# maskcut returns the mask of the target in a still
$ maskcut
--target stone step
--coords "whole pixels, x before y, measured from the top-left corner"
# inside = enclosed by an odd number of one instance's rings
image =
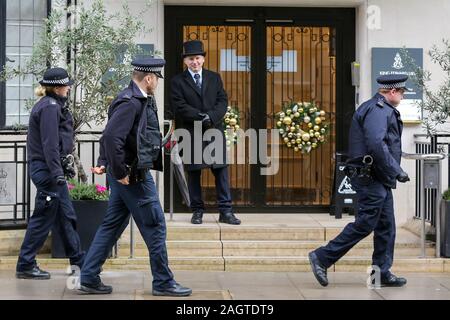
[[[170,240],[166,242],[169,257],[222,257],[222,243],[219,241],[182,241]],[[139,257],[148,257],[148,251],[147,247],[143,241],[142,241],[135,244],[134,249],[134,256]],[[125,257],[130,256],[130,244],[119,242],[119,248],[118,253],[119,257]]]
[[[307,257],[225,257],[225,271],[269,271],[292,272],[307,272],[311,270],[309,261]],[[392,271],[394,272],[450,272],[450,259],[434,258],[399,258],[394,260]],[[366,272],[368,268],[371,264],[371,260],[363,257],[344,257],[335,265],[328,269],[329,272]]]
[[[307,257],[229,257],[225,256],[224,258],[214,257],[191,258],[187,257],[181,258],[169,258],[169,263],[172,270],[220,271],[252,271],[289,272],[310,272],[310,265]],[[445,272],[450,274],[450,259],[436,258],[429,257],[424,259],[416,258],[399,258],[394,260],[394,265],[392,269],[394,273],[412,272],[437,273]],[[104,270],[138,270],[149,271],[149,258],[116,258],[105,261]],[[366,272],[371,263],[371,260],[363,257],[345,257],[327,270],[331,272]],[[47,256],[38,257],[38,262],[41,268],[49,270],[65,270],[68,266],[68,259],[52,259]],[[0,257],[0,270],[9,270],[14,271],[17,257]]]
[[[221,257],[204,257],[200,258],[196,257],[186,257],[182,258],[169,258],[169,265],[172,270],[185,270],[208,271],[224,271],[224,259]],[[140,257],[142,258],[119,258],[107,259],[103,267],[104,270],[150,270],[149,258]],[[69,265],[68,259],[54,259],[49,256],[51,255],[40,255],[37,260],[39,265],[42,269],[54,270],[58,269],[62,270],[66,270]],[[0,257],[0,270],[15,270],[17,261],[17,257]]]
[[[194,256],[198,257],[213,256],[306,256],[311,251],[327,243],[320,241],[234,241],[167,241],[168,253],[170,257],[181,257]],[[398,257],[418,257],[421,253],[420,245],[416,243],[400,243],[396,243],[395,254]],[[373,244],[368,241],[363,241],[359,243],[346,254],[349,256],[358,256],[371,257],[373,250]],[[134,247],[134,257],[148,257],[148,250],[144,242],[137,242]],[[120,244],[118,253],[119,257],[130,257],[130,244]],[[426,254],[430,256],[434,255],[434,249],[432,243],[427,243]]]

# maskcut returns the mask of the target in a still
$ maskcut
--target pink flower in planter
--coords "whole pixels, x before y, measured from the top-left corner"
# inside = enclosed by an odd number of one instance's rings
[[[68,183],[68,187],[69,191],[74,189],[75,187],[75,185]]]
[[[107,188],[103,186],[96,184],[95,186],[98,193],[103,193],[108,190],[107,189]]]

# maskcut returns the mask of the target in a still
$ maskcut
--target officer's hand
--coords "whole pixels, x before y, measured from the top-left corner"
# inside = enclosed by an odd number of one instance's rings
[[[403,171],[397,176],[397,180],[402,183],[404,183],[408,181],[410,181],[410,179],[407,173]]]
[[[62,185],[66,184],[66,180],[64,176],[58,176],[54,179],[56,180],[56,184],[58,185]]]
[[[66,169],[65,175],[70,179],[74,178],[76,174],[75,169],[71,166],[67,168]]]
[[[124,185],[129,185],[129,177],[128,174],[125,178],[118,180],[118,182]]]
[[[105,166],[101,166],[99,167],[91,167],[91,172],[98,175],[101,175],[105,173]]]

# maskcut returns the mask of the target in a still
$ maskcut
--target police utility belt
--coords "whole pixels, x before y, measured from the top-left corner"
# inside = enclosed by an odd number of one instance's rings
[[[344,169],[344,173],[350,178],[357,178],[362,185],[366,185],[370,184],[373,180],[373,157],[370,155],[363,156],[347,160],[346,165]]]
[[[139,169],[135,166],[137,165],[126,165],[128,172],[129,179],[129,183],[132,184],[139,182],[142,182],[146,180],[146,175],[149,171],[150,173],[150,169]]]

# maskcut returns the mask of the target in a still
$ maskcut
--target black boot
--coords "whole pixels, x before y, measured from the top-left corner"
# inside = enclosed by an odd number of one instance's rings
[[[47,280],[51,278],[50,273],[47,272],[42,270],[37,266],[36,266],[32,268],[32,269],[24,271],[16,271],[16,278],[20,279],[24,279],[43,280]]]
[[[239,225],[241,224],[241,220],[240,220],[235,216],[233,212],[229,212],[225,213],[220,213],[219,218],[219,222],[224,223],[235,225]]]
[[[85,284],[81,283],[80,288],[79,290],[87,294],[111,294],[113,289],[112,286],[106,285],[104,284],[100,281],[98,284],[94,285],[89,284]]]
[[[312,270],[313,273],[318,282],[323,286],[327,286],[328,285],[327,272],[327,268],[323,267],[318,258],[315,252],[313,251],[314,252],[310,252],[308,256]]]
[[[197,211],[194,211],[191,219],[191,223],[194,224],[202,224],[203,211],[199,211],[201,210]]]

